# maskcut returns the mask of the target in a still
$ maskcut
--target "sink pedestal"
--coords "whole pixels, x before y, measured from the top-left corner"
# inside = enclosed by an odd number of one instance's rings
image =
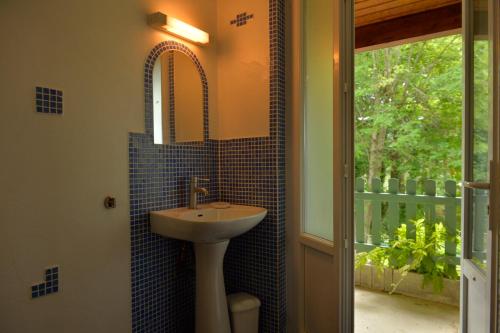
[[[194,243],[196,266],[196,297],[195,320],[195,328],[196,333],[230,333],[230,326],[224,282],[223,267],[223,258],[230,240],[227,240],[215,243]]]
[[[250,230],[263,220],[267,214],[266,208],[238,205],[230,205],[224,208],[217,208],[217,205],[205,204],[207,205],[199,205],[198,209],[191,209],[184,207],[150,212],[151,220],[151,231],[162,236],[193,242],[195,251],[196,265],[196,284],[195,329],[196,333],[231,333],[224,283],[223,268],[224,255],[231,238],[238,236]]]

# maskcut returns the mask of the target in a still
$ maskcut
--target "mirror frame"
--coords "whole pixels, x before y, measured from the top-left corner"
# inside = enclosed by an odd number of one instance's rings
[[[183,53],[191,59],[198,71],[202,85],[203,103],[203,141],[199,141],[163,144],[161,145],[203,145],[209,140],[208,115],[208,83],[205,72],[200,62],[195,54],[185,45],[176,41],[168,40],[157,44],[151,51],[147,58],[144,71],[145,79],[144,85],[145,93],[145,130],[147,135],[154,136],[153,111],[153,70],[155,63],[159,56],[168,51],[175,51]]]

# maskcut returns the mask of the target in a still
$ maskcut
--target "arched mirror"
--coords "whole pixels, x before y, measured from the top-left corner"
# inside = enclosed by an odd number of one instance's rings
[[[202,78],[196,64],[186,53],[175,50],[168,50],[157,56],[153,69],[153,124],[154,144],[161,144],[192,143],[204,141],[204,107]]]

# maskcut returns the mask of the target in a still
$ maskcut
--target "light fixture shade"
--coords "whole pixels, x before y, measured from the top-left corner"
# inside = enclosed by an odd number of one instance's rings
[[[156,29],[158,29],[167,32],[176,36],[190,41],[199,44],[209,44],[209,34],[206,32],[173,17],[167,16],[165,13],[157,12],[148,16],[148,24]]]

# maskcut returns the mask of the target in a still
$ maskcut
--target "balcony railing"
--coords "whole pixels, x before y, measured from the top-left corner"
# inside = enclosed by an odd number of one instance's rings
[[[390,179],[388,183],[388,192],[383,191],[381,180],[376,178],[372,180],[371,188],[372,192],[365,192],[365,180],[357,177],[355,185],[355,231],[356,251],[361,252],[368,251],[376,247],[388,246],[391,240],[394,240],[396,230],[404,223],[407,227],[407,237],[415,239],[416,235],[415,225],[409,222],[421,217],[425,217],[425,232],[431,232],[433,224],[442,222],[446,228],[448,236],[445,242],[445,253],[452,263],[459,265],[460,258],[457,254],[457,244],[455,240],[460,226],[460,214],[461,198],[456,196],[457,192],[457,183],[452,180],[444,181],[444,192],[441,196],[436,193],[436,182],[432,180],[425,180],[423,188],[423,194],[417,194],[417,180],[407,180],[404,193],[400,192],[399,179]],[[485,248],[481,248],[482,241],[475,244],[475,252],[483,253]],[[479,200],[477,204],[487,204],[486,200]],[[480,209],[474,211],[484,211]]]

